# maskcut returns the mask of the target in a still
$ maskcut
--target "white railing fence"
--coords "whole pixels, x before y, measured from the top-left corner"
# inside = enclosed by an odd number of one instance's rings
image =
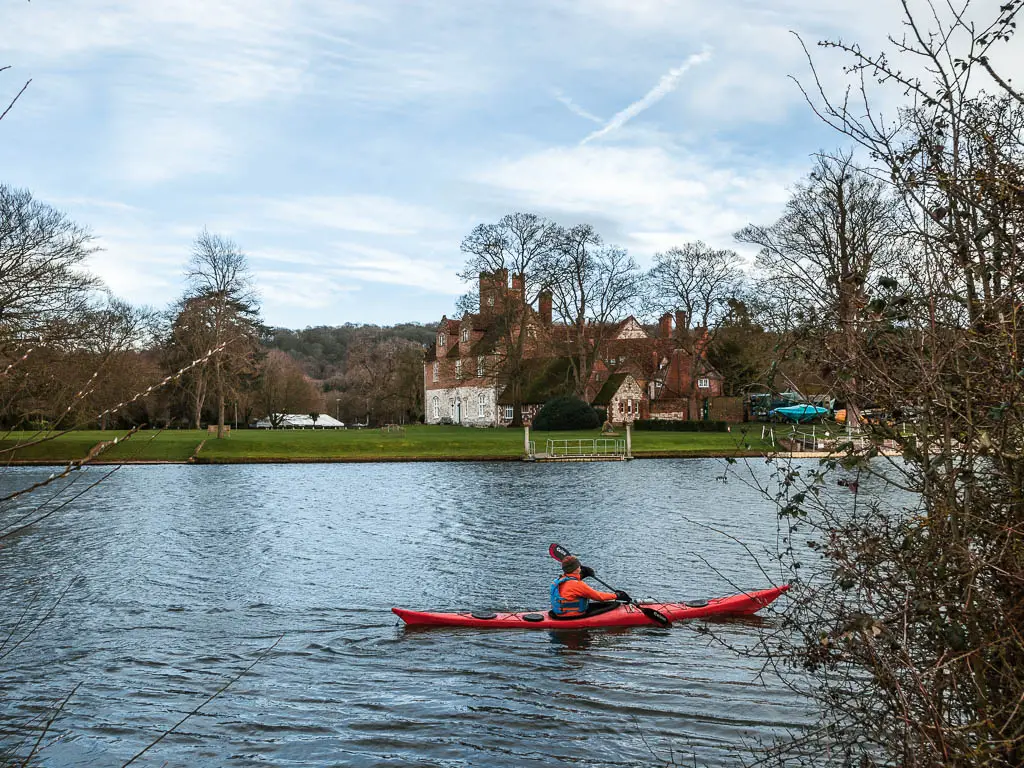
[[[548,439],[546,445],[546,453],[550,456],[578,456],[582,457],[599,456],[625,456],[626,450],[626,441],[607,438],[595,438],[593,439],[574,439],[556,440]]]

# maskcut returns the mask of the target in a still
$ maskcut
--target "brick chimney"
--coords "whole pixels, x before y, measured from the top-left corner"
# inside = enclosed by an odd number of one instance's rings
[[[479,312],[484,315],[489,315],[499,310],[508,291],[508,269],[497,269],[493,273],[483,272],[479,273]]]
[[[710,341],[710,335],[707,327],[703,327],[695,329],[697,336],[694,346],[694,350],[697,356],[706,359],[707,351]]]
[[[548,290],[544,290],[539,293],[538,306],[540,319],[543,324],[551,326],[553,318],[553,300],[552,293]]]
[[[509,292],[509,295],[512,300],[518,303],[522,303],[524,300],[525,279],[523,273],[519,273],[512,276],[511,288]]]
[[[667,312],[659,318],[659,336],[662,338],[669,338],[672,333],[672,314]]]
[[[685,334],[688,329],[688,316],[686,310],[676,310],[675,315],[675,319],[676,333],[681,337]]]

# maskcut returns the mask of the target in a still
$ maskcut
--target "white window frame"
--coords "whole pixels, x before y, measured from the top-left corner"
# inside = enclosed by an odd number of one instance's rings
[[[707,377],[702,377],[698,379],[697,384],[698,388],[703,389],[710,389],[710,379]]]
[[[514,417],[514,406],[510,405],[506,405],[504,408],[504,420],[511,421]]]
[[[477,377],[484,377],[484,356],[477,356],[477,362],[476,373]]]
[[[436,421],[440,419],[440,402],[439,397],[435,396],[432,398],[433,416],[434,420]]]
[[[440,347],[444,347],[446,342],[446,337],[444,333],[442,333],[438,335],[438,346]]]
[[[462,330],[462,341],[467,343],[469,342],[470,332],[468,328]]]
[[[478,393],[478,418],[484,418],[487,414],[487,398],[485,393]]]
[[[432,378],[433,382],[437,382],[439,379],[439,362],[435,361],[432,367]]]
[[[462,360],[458,359],[456,362],[456,378],[461,379],[463,371]]]
[[[495,299],[494,295],[489,295],[487,298],[487,306],[493,307],[495,303]]]

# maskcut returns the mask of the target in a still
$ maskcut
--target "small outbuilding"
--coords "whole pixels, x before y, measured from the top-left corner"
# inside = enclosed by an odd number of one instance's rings
[[[617,373],[609,376],[593,401],[593,406],[605,408],[607,412],[607,419],[614,424],[624,424],[647,416],[641,409],[644,402],[644,392],[634,377],[628,373]]]

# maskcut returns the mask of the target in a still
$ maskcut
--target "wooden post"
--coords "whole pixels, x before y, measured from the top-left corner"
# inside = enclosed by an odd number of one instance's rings
[[[631,422],[626,422],[626,459],[632,459],[632,444],[631,440],[632,430],[632,426]]]
[[[524,454],[527,458],[531,456],[530,449],[530,429],[529,425],[524,425]]]

